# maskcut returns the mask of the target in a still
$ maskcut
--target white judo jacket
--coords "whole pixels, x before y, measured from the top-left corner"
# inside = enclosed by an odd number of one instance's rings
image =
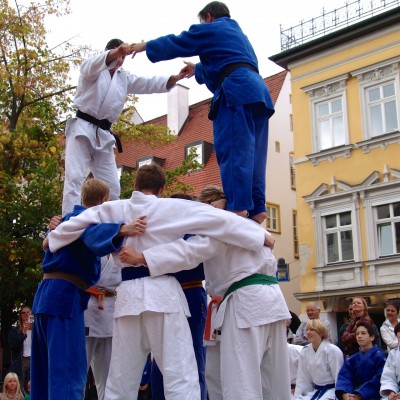
[[[147,195],[134,191],[130,200],[118,200],[107,202],[87,210],[60,225],[49,234],[49,248],[53,252],[79,238],[85,228],[91,224],[97,224],[103,222],[128,223],[143,215],[147,215],[147,228],[144,235],[127,237],[125,245],[139,252],[160,244],[174,241],[181,238],[187,233],[208,235],[230,244],[256,251],[260,251],[264,248],[265,231],[261,226],[234,214],[192,201],[179,199],[161,199],[151,195]],[[138,315],[144,311],[169,312],[180,312],[183,302],[187,316],[189,314],[186,300],[180,285],[174,277],[169,276],[147,277],[124,282],[118,287],[114,318],[127,315]],[[114,262],[121,267],[125,267],[119,261],[118,254],[114,254]],[[166,255],[160,252],[157,257],[162,261]]]

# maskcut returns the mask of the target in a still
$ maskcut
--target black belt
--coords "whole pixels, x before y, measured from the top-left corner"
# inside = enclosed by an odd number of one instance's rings
[[[255,72],[259,73],[258,69],[254,66],[252,64],[241,62],[237,62],[239,63],[233,63],[228,65],[224,68],[220,74],[216,83],[216,87],[218,87],[222,84],[223,80],[235,70],[242,67],[245,67]]]
[[[129,266],[130,267],[126,267],[122,268],[121,273],[122,281],[126,281],[130,280],[139,279],[145,277],[151,277],[148,267],[142,266],[137,267]],[[170,273],[166,273],[168,274],[163,274],[169,276],[174,276],[174,274]]]
[[[128,267],[122,268],[121,274],[122,280],[123,281],[125,281],[137,279],[150,276],[149,270],[148,268],[144,266],[139,266],[141,267]]]
[[[110,132],[114,137],[116,141],[116,145],[119,153],[123,153],[122,144],[118,136],[111,131],[111,127],[112,123],[108,120],[106,119],[102,119],[100,120],[90,115],[79,110],[77,110],[76,115],[77,117],[93,124],[99,128]],[[96,132],[97,134],[97,129]]]

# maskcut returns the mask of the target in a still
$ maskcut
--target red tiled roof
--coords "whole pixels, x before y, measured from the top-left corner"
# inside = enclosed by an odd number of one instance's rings
[[[185,146],[193,142],[201,140],[209,143],[213,143],[212,123],[208,118],[208,114],[211,98],[189,106],[189,115],[185,124],[176,141],[170,144],[162,145],[158,147],[152,147],[142,142],[123,141],[123,147],[124,151],[120,154],[116,153],[117,164],[132,168],[136,168],[137,160],[146,156],[150,156],[165,159],[163,168],[168,170],[176,168],[184,161],[185,155]],[[194,189],[192,194],[197,195],[207,184],[222,185],[219,171],[219,167],[216,159],[215,152],[213,152],[203,169],[191,173],[185,176],[179,178],[184,182],[192,185]],[[287,71],[284,71],[264,79],[269,88],[274,104],[275,104],[284,81]],[[147,122],[152,124],[163,125],[167,125],[167,116],[164,115]]]

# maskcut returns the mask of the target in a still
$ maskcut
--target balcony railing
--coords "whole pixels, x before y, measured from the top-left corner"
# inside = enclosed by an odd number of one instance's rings
[[[335,31],[351,25],[355,23],[381,13],[400,6],[400,0],[355,0],[357,1],[348,2],[343,6],[327,13],[323,7],[322,15],[307,21],[302,21],[297,25],[284,30],[280,26],[281,39],[281,51],[285,51],[297,46],[328,34]]]

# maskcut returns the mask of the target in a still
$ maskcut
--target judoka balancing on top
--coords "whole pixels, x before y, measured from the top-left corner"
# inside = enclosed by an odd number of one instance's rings
[[[110,200],[118,199],[120,195],[120,186],[117,168],[115,161],[114,149],[116,142],[116,138],[110,131],[111,126],[118,118],[123,109],[128,94],[145,94],[166,92],[174,86],[184,75],[140,77],[121,69],[126,56],[133,53],[132,45],[125,43],[119,39],[112,39],[107,43],[105,51],[83,62],[80,69],[80,75],[74,105],[77,111],[76,117],[67,121],[66,132],[65,177],[63,195],[62,213],[71,212],[75,204],[79,204],[81,187],[89,168],[95,178],[104,180],[110,186]]]

